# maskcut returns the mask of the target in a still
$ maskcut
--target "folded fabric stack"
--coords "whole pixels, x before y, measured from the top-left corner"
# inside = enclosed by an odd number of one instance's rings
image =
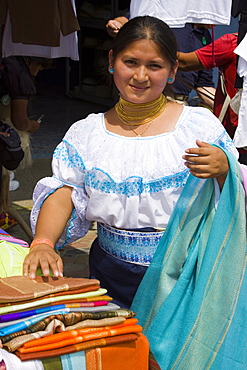
[[[10,236],[7,232],[0,228],[0,249],[1,253],[0,266],[0,276],[1,278],[9,276],[15,276],[23,274],[23,262],[26,256],[29,252],[29,247],[28,243],[20,239]]]
[[[0,228],[0,241],[6,241],[12,243],[14,243],[23,247],[29,247],[29,244],[25,241],[24,240],[13,237],[4,230],[5,229]]]
[[[13,276],[0,279],[0,337],[2,349],[0,355],[8,361],[7,357],[13,353],[23,362],[28,363],[32,360],[41,359],[44,370],[60,368],[65,369],[69,367],[63,363],[69,363],[70,369],[101,369],[103,360],[105,369],[125,369],[132,368],[134,358],[141,356],[143,365],[140,370],[148,369],[148,346],[147,339],[141,333],[142,329],[131,310],[123,309],[112,303],[112,298],[107,295],[107,290],[100,287],[99,281],[95,279],[56,277],[46,277],[38,276],[35,280],[31,280],[27,277],[21,276]],[[126,367],[126,356],[132,361],[131,367]],[[76,366],[79,359],[80,367]]]

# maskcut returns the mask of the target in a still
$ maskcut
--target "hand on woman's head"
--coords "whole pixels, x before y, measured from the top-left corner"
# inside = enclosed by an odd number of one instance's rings
[[[106,28],[109,35],[113,37],[117,36],[116,35],[119,31],[122,26],[123,26],[119,21],[115,20],[109,20],[107,24],[106,23]]]

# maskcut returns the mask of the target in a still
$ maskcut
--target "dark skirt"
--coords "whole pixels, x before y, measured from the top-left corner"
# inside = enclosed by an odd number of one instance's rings
[[[125,308],[130,308],[132,302],[137,289],[146,271],[147,266],[138,265],[120,260],[112,256],[101,249],[98,243],[98,238],[96,238],[91,247],[89,256],[90,278],[99,279],[101,287],[107,289],[108,295],[113,298],[113,302]]]

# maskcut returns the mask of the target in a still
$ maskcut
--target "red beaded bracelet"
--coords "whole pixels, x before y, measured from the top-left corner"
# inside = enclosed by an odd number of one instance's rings
[[[35,241],[34,239],[30,245],[30,250],[37,245],[44,244],[49,245],[53,250],[54,248],[54,244],[48,239],[36,239]]]

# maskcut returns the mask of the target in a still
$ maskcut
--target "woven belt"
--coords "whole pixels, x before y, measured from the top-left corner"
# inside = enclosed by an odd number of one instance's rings
[[[124,261],[141,265],[148,266],[152,259],[160,240],[165,232],[163,231],[146,232],[136,231],[120,230],[104,224],[98,223],[98,239],[100,247],[107,253],[114,257]]]

